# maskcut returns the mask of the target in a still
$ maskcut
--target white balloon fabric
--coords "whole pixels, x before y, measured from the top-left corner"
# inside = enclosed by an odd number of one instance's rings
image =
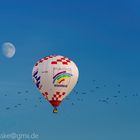
[[[33,80],[39,90],[46,99],[51,103],[54,108],[58,107],[63,100],[72,90],[76,84],[78,79],[79,73],[78,69],[75,63],[66,57],[58,55],[56,56],[51,56],[45,57],[37,62],[33,68],[32,74]]]

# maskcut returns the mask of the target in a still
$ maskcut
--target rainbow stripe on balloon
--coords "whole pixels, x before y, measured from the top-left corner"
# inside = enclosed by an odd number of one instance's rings
[[[64,81],[72,76],[72,74],[65,72],[67,71],[63,71],[58,73],[53,77],[53,83],[58,84],[60,84]]]

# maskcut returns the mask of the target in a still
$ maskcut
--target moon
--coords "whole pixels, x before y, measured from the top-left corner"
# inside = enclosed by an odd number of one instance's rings
[[[4,56],[8,58],[12,58],[15,54],[16,50],[15,46],[11,43],[10,42],[6,42],[2,44],[2,51]]]

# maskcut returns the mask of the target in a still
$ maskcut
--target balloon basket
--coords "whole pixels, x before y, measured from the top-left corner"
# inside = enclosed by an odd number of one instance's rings
[[[53,113],[58,113],[58,109],[56,108],[54,108],[53,111]]]

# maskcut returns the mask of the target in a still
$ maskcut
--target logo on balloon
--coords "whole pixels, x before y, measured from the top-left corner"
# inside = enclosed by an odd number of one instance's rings
[[[71,69],[64,69],[58,68],[54,68],[53,81],[54,86],[57,87],[67,87],[70,81],[70,79],[73,75],[71,73]]]
[[[38,76],[38,70],[37,70],[33,73],[33,77],[34,79],[33,80],[35,83],[38,89],[41,90],[42,86],[40,83],[41,76]]]

